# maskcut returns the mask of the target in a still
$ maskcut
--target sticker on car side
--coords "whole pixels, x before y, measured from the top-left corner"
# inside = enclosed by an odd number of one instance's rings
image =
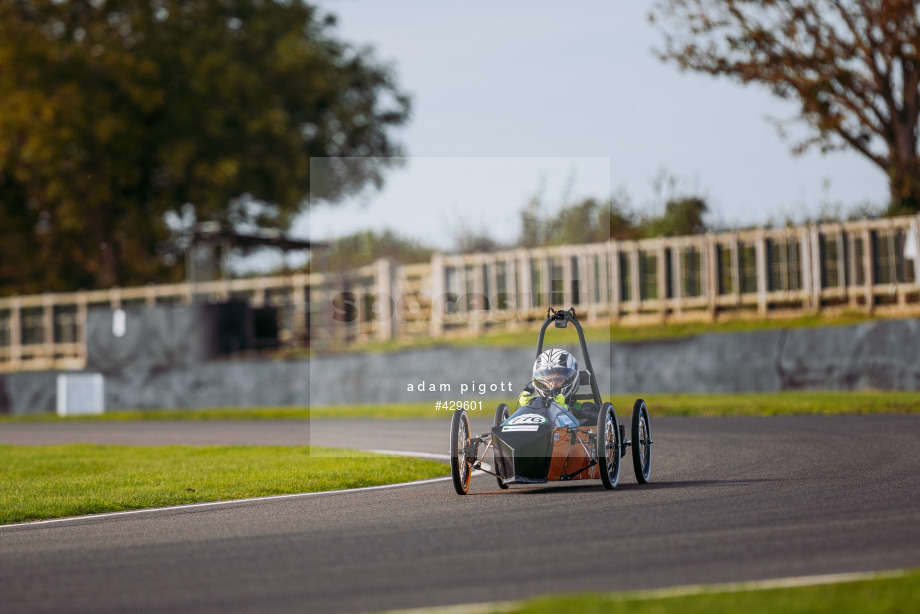
[[[538,424],[544,424],[548,421],[544,416],[533,413],[528,413],[510,419],[504,424],[509,425],[532,424],[540,425]]]

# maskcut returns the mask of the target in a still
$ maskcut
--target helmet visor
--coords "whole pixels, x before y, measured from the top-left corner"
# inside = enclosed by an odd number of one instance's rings
[[[576,370],[571,367],[557,366],[547,367],[537,369],[534,373],[534,385],[537,390],[544,394],[553,392],[561,389],[565,386],[573,381],[576,375]]]

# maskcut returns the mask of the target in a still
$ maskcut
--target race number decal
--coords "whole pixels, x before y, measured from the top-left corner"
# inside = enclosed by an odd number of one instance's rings
[[[512,418],[507,421],[506,425],[533,424],[543,424],[548,421],[545,417],[538,414],[529,413],[518,416]]]
[[[503,427],[502,432],[517,431],[536,431],[541,424],[545,424],[547,421],[545,417],[538,414],[530,413],[514,417],[508,420]]]

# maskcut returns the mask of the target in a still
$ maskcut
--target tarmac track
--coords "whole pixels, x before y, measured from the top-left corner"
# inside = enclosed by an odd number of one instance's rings
[[[352,612],[514,599],[555,592],[624,590],[920,566],[920,416],[901,415],[749,418],[656,418],[653,413],[653,484],[638,486],[626,455],[619,489],[609,493],[596,481],[499,491],[492,476],[474,477],[470,496],[458,497],[448,481],[405,487],[268,500],[0,528],[0,610],[14,612],[123,611],[244,612],[277,611]],[[88,440],[106,443],[244,443],[297,445],[308,435],[312,444],[445,453],[448,440],[445,421],[320,421],[305,428],[304,422],[0,424],[0,442],[33,443]],[[474,429],[488,430],[486,421],[474,423]]]

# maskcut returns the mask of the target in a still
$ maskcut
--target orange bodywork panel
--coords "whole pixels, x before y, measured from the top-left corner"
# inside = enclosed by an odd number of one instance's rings
[[[548,481],[558,481],[564,475],[570,474],[588,465],[590,460],[584,450],[593,451],[596,427],[582,427],[590,432],[590,435],[585,433],[574,433],[575,437],[579,439],[585,445],[573,440],[573,434],[568,432],[566,428],[553,428],[553,443],[552,460],[547,477]],[[572,480],[583,479],[596,479],[600,477],[598,466],[596,465],[571,477]]]

